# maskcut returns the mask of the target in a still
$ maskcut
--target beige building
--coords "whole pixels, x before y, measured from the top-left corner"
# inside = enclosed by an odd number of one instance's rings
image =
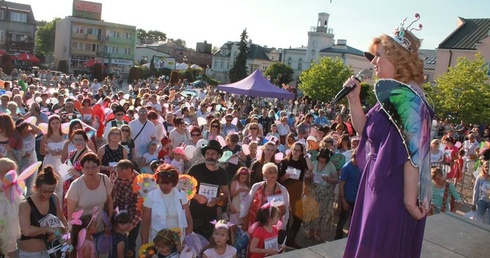
[[[222,83],[226,83],[229,82],[229,71],[233,66],[233,64],[240,51],[239,48],[239,42],[233,42],[229,41],[220,48],[218,52],[214,53],[212,61],[212,68],[207,70],[207,74],[215,78]],[[262,46],[255,44],[251,40],[247,43],[248,51],[248,55],[246,64],[249,75],[250,74],[257,69],[264,73],[269,66],[280,61],[280,52],[275,48],[269,48],[266,46]]]
[[[485,61],[490,66],[490,18],[482,19],[469,19],[458,17],[456,29],[445,39],[440,43],[437,49],[437,61],[434,72],[434,78],[436,78],[444,73],[446,73],[451,66],[455,66],[458,58],[463,56],[473,60],[476,53],[480,52]]]
[[[0,49],[11,55],[14,55],[24,53],[28,53],[33,54],[34,52],[36,27],[37,25],[32,9],[30,5],[23,4],[5,1],[0,1]]]
[[[362,51],[347,45],[347,39],[334,39],[333,29],[328,26],[329,13],[319,13],[316,26],[312,27],[308,33],[308,45],[295,48],[283,49],[282,54],[281,61],[293,69],[295,81],[291,82],[292,85],[296,85],[301,72],[310,68],[311,63],[316,62],[325,57],[335,58],[337,57],[341,59],[345,65],[350,66],[352,70],[356,73],[365,68],[372,69],[373,67],[370,63],[364,56]],[[367,80],[368,83],[372,83],[372,80]]]
[[[130,69],[134,64],[134,51],[136,44],[136,27],[134,26],[107,22],[101,19],[102,7],[102,3],[74,0],[73,3],[72,15],[59,20],[56,23],[54,60],[56,65],[61,60],[68,62],[68,71],[71,73],[84,73],[89,69],[90,63],[96,62],[100,62],[104,64],[106,73],[116,75],[127,75]]]

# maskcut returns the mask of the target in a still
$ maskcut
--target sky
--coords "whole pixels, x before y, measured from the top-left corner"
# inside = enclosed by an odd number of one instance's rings
[[[166,34],[168,38],[185,40],[188,47],[195,49],[196,43],[206,41],[219,48],[228,41],[239,41],[244,28],[252,42],[266,47],[285,48],[306,46],[308,41],[307,32],[315,26],[320,12],[330,13],[329,25],[332,29],[336,39],[346,39],[349,46],[365,51],[373,38],[384,33],[388,34],[394,31],[406,16],[411,23],[416,12],[422,16],[418,23],[423,24],[423,29],[414,34],[423,40],[422,49],[434,49],[456,29],[458,17],[469,18],[490,18],[488,0],[467,0],[463,1],[447,0],[283,0],[180,0],[176,1],[158,0],[138,0],[134,1],[108,0],[91,0],[102,4],[102,19],[109,22],[135,26],[139,29],[160,31]],[[72,0],[7,0],[11,2],[30,4],[36,20],[50,21],[57,17],[62,18],[72,15]]]

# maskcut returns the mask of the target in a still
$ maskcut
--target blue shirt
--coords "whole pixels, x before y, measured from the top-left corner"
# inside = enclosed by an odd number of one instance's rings
[[[340,181],[345,182],[344,187],[344,196],[346,201],[349,202],[355,202],[359,185],[360,184],[361,174],[362,174],[359,168],[352,163],[352,160],[351,160],[345,164],[342,168],[341,170]]]
[[[315,118],[314,123],[315,124],[322,126],[328,125],[329,126],[331,124],[329,120],[324,116],[319,116]]]

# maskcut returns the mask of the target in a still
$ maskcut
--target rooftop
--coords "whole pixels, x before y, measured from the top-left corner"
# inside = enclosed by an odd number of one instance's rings
[[[476,50],[476,43],[489,36],[490,26],[490,18],[468,19],[463,18],[459,17],[461,25],[439,44],[439,49],[459,49]]]

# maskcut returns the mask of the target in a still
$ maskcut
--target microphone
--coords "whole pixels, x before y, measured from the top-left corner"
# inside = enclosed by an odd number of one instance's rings
[[[353,87],[343,87],[341,91],[338,92],[334,98],[331,103],[331,105],[334,105],[343,98],[351,92],[356,86],[356,85],[351,86]],[[370,69],[362,69],[355,77],[355,79],[359,82],[361,82],[366,78],[372,73]]]

